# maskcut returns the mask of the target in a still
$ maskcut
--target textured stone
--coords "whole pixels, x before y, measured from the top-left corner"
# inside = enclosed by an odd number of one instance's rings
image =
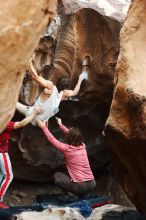
[[[119,22],[113,20],[103,16],[94,10],[89,8],[80,10],[74,15],[66,15],[66,22],[60,31],[57,42],[53,65],[50,69],[49,74],[49,78],[56,84],[57,80],[63,76],[68,76],[71,80],[71,87],[73,88],[77,81],[82,68],[82,61],[85,56],[89,56],[91,60],[89,70],[89,79],[87,83],[83,83],[78,97],[79,97],[81,101],[91,103],[91,100],[91,99],[95,99],[92,103],[97,102],[101,104],[107,104],[107,105],[111,102],[113,90],[113,83],[114,71],[119,51],[119,33],[121,26]]]
[[[90,8],[78,10],[74,15],[63,15],[63,7],[60,15],[62,19],[62,25],[60,29],[59,33],[57,37],[57,43],[55,49],[55,53],[52,65],[50,67],[45,77],[51,79],[55,84],[62,76],[66,76],[70,78],[72,88],[74,87],[77,81],[82,68],[82,61],[85,56],[89,56],[91,60],[90,62],[89,75],[89,79],[87,83],[84,82],[81,88],[79,95],[80,101],[88,103],[99,103],[103,105],[110,105],[112,97],[113,91],[113,82],[115,66],[116,64],[119,51],[119,34],[121,26],[119,22],[101,15],[96,11]],[[36,83],[32,82],[28,79],[26,79],[21,96],[21,101],[31,105],[35,102],[36,98],[38,95],[38,87]],[[49,41],[48,46],[49,48]],[[50,57],[51,60],[51,54]]]
[[[120,220],[126,220],[130,219],[139,220],[145,220],[145,217],[143,216],[139,213],[133,208],[121,206],[113,204],[108,204],[110,205],[105,205],[101,207],[94,209],[94,210],[90,217],[86,218],[89,220],[111,220],[115,219]]]
[[[83,8],[91,8],[103,15],[109,17],[113,18],[119,21],[123,21],[123,20],[125,17],[126,16],[130,1],[131,0],[117,0],[119,1],[111,0],[105,0],[101,1],[93,0],[71,0],[73,1],[67,0],[62,0],[64,5],[65,10],[67,14],[75,13],[79,10]]]
[[[113,93],[113,79],[114,77],[115,90],[105,133],[108,141],[114,154],[115,173],[118,181],[122,186],[130,199],[141,212],[146,214],[146,186],[145,188],[146,177],[145,173],[146,167],[146,153],[145,149],[146,143],[146,88],[145,81],[146,75],[145,71],[146,67],[144,60],[146,48],[146,4],[144,0],[133,0],[128,15],[121,32],[121,47],[117,65],[115,78],[115,67],[119,51],[119,39],[120,23],[116,21],[101,15],[97,11],[90,8],[86,8],[74,0],[76,8],[70,8],[67,15],[64,14],[62,26],[58,35],[55,53],[49,55],[53,64],[47,77],[55,82],[62,76],[68,76],[71,80],[71,86],[74,87],[80,73],[82,61],[85,56],[89,56],[91,60],[89,72],[89,81],[83,84],[79,94],[80,104],[73,107],[71,103],[66,102],[60,106],[60,116],[65,120],[67,125],[76,125],[80,127],[86,139],[87,147],[90,150],[89,155],[93,167],[98,170],[105,166],[109,159],[103,151],[100,141],[100,136],[96,136],[102,131],[107,115],[109,106],[111,102]],[[24,73],[28,60],[39,41],[39,38],[48,21],[48,17],[52,17],[47,11],[55,13],[56,1],[52,0],[42,0],[38,2],[18,0],[14,2],[10,1],[4,1],[0,11],[0,55],[1,53],[0,96],[1,113],[0,124],[1,131],[13,114],[19,91],[21,86]],[[39,181],[51,180],[55,169],[64,169],[63,156],[50,146],[43,135],[38,128],[29,125],[20,132],[14,132],[11,138],[10,148],[15,178]],[[31,83],[26,90],[28,84],[24,82],[25,93],[22,97],[22,101],[28,104],[33,104],[38,94],[38,87],[35,83],[30,91]],[[62,140],[61,135],[53,123],[51,129],[56,136]],[[90,105],[85,107],[83,103],[90,103]],[[101,157],[97,159],[99,154]]]
[[[146,196],[146,189],[145,185],[146,181],[146,172],[145,174],[146,166],[146,152],[145,148],[146,144],[146,77],[146,63],[144,59],[145,55],[146,47],[146,2],[142,0],[133,1],[126,20],[122,29],[120,37],[121,43],[120,53],[116,68],[115,85],[115,89],[112,103],[108,120],[107,121],[106,135],[115,156],[115,163],[117,178],[130,199],[140,211],[146,214],[146,204],[145,200]]]
[[[107,104],[107,105],[111,102],[113,90],[113,80],[115,67],[119,51],[119,36],[120,26],[119,22],[113,20],[103,16],[98,13],[92,9],[82,9],[76,13],[75,31],[76,35],[76,44],[74,58],[74,63],[72,77],[72,86],[74,86],[81,71],[82,60],[83,60],[85,56],[89,56],[91,61],[90,60],[89,73],[89,79],[82,87],[79,96],[80,100],[86,102],[93,103],[97,102],[103,105]]]
[[[21,86],[25,68],[28,61],[32,53],[38,42],[40,35],[44,29],[48,21],[52,17],[56,10],[56,0],[47,0],[33,1],[35,0],[28,1],[18,0],[14,1],[8,0],[2,2],[0,9],[0,52],[1,56],[0,69],[1,69],[0,76],[0,116],[0,131],[3,130],[6,124],[12,117],[15,109],[15,105],[18,98],[18,94]]]
[[[89,158],[91,162],[91,166],[96,174],[106,166],[110,159],[110,155],[102,142],[100,134],[104,126],[105,120],[106,120],[113,91],[113,84],[114,70],[118,56],[119,46],[118,35],[119,37],[120,26],[119,22],[104,17],[92,9],[81,9],[74,15],[65,15],[62,7],[59,15],[62,17],[62,24],[57,38],[57,42],[53,64],[50,68],[48,75],[48,77],[56,83],[61,76],[68,76],[71,80],[72,87],[75,84],[81,71],[82,59],[88,54],[91,58],[88,83],[83,83],[79,96],[81,102],[64,101],[60,106],[60,117],[70,126],[75,125],[81,128],[85,138],[85,140],[89,154]],[[64,168],[64,164],[62,155],[48,143],[46,139],[39,129],[30,125],[23,129],[19,134],[16,141],[10,143],[11,153],[15,177],[19,179],[25,179],[29,180],[42,181],[52,180],[52,176],[56,169],[60,170]],[[28,77],[25,78],[21,92],[21,101],[29,105],[34,103],[39,91],[39,86],[34,83]],[[54,122],[50,126],[54,135],[61,140],[63,136]],[[19,143],[19,148],[17,147],[17,143]]]
[[[63,155],[50,144],[47,140],[40,128],[35,127],[30,124],[24,128],[20,131],[14,132],[11,137],[10,146],[10,154],[12,159],[14,175],[16,179],[22,179],[41,182],[46,181],[53,181],[53,175],[56,170],[60,171],[64,169],[65,167]],[[105,118],[102,116],[104,110],[100,111],[98,106],[94,108],[89,105],[77,102],[70,101],[66,101],[61,104],[60,108],[60,112],[58,116],[62,118],[63,121],[68,127],[75,126],[79,127],[82,131],[87,148],[88,153],[91,166],[94,171],[95,175],[99,173],[110,161],[110,155],[106,148],[104,143],[100,134],[105,122]],[[61,141],[65,141],[64,136],[57,124],[55,118],[49,120],[49,127],[54,136]],[[100,154],[100,157],[96,156]]]

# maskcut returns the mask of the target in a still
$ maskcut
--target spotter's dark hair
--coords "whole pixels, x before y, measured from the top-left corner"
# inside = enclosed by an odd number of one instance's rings
[[[78,146],[82,144],[83,142],[83,137],[81,132],[79,128],[74,127],[70,129],[66,137],[67,144],[75,146]]]

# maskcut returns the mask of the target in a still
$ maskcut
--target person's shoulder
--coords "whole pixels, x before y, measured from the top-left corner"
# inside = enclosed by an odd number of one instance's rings
[[[82,143],[80,146],[81,149],[86,149],[86,147],[85,143]]]

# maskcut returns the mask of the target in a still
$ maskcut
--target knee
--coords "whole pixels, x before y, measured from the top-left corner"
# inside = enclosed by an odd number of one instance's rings
[[[10,183],[13,179],[14,178],[13,173],[9,175],[11,176],[9,177],[10,181]]]
[[[4,174],[4,179],[7,179],[10,183],[13,179],[13,173],[9,174]]]

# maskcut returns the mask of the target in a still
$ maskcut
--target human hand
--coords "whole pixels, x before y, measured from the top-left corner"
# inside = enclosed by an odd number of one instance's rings
[[[88,78],[88,72],[83,71],[79,76],[79,80],[81,80],[81,81],[85,79],[86,81]]]
[[[37,76],[38,76],[38,75],[35,68],[36,68],[36,66],[34,60],[31,58],[30,57],[29,64],[29,70],[32,77]]]
[[[57,121],[57,122],[60,126],[62,124],[62,120],[60,118],[56,117],[55,117]]]
[[[42,129],[46,127],[47,127],[46,124],[47,123],[38,119],[36,123],[37,123],[38,126]]]
[[[29,64],[32,65],[33,65],[34,60],[33,60],[32,56],[29,60]]]
[[[44,111],[40,108],[35,108],[34,110],[34,114],[36,114],[37,115],[42,113]]]
[[[49,120],[45,121],[46,128],[47,126],[48,128],[48,123],[49,125],[48,121]]]
[[[65,89],[63,92],[63,98],[67,98],[71,96],[72,96],[73,90],[69,90]]]
[[[102,134],[104,137],[105,135],[105,131],[103,129]]]

